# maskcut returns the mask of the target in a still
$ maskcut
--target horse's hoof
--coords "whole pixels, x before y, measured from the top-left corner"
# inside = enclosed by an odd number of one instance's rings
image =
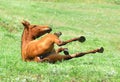
[[[77,40],[80,42],[85,42],[86,40],[87,39],[83,36],[82,36]]]
[[[65,55],[69,55],[69,52],[67,48],[65,50],[64,48],[64,53]]]
[[[104,48],[102,47],[101,47],[98,52],[101,53],[103,53],[104,52]]]

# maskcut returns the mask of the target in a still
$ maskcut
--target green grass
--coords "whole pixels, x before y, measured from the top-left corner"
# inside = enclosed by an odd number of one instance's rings
[[[81,1],[83,0],[76,0],[79,2],[72,3],[72,0],[69,0],[69,3],[57,0],[51,2],[45,2],[37,0],[4,0],[0,0],[0,82],[119,82],[120,80],[120,58],[120,35],[119,37],[120,31],[120,6],[112,2],[118,1],[119,3],[119,0],[109,0],[101,0],[101,2],[100,3],[94,0],[92,0],[93,2],[88,1],[90,0]],[[74,53],[94,49],[102,46],[105,48],[105,52],[102,54],[97,53],[84,56],[84,57],[72,59],[72,60],[62,62],[58,62],[55,64],[44,63],[24,62],[21,59],[20,44],[21,46],[21,36],[23,29],[21,22],[23,19],[28,20],[33,24],[40,24],[45,25],[43,24],[51,25],[54,33],[55,32],[60,31],[64,34],[61,37],[62,40],[65,40],[82,35],[86,36],[87,39],[85,43],[74,42],[64,46],[65,47],[69,48],[70,54]]]

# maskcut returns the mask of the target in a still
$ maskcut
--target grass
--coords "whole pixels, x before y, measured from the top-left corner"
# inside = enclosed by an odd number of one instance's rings
[[[113,3],[108,3],[107,5],[107,2],[103,3],[104,2],[98,3],[96,2],[92,3],[88,3],[83,1],[83,3],[79,2],[78,3],[56,2],[49,2],[29,0],[23,1],[25,0],[0,0],[0,81],[3,82],[17,82],[15,81],[22,82],[118,82],[120,81],[119,76],[120,78],[120,60],[119,62],[120,54],[119,56],[120,50],[120,41],[119,43],[120,37],[119,38],[120,30],[120,22],[119,24],[120,18],[120,6]],[[71,43],[67,45],[63,46],[69,48],[70,54],[78,52],[85,51],[103,46],[105,48],[105,52],[102,54],[97,53],[84,56],[84,57],[72,59],[72,60],[62,62],[58,62],[55,64],[44,63],[24,62],[21,59],[20,50],[21,40],[21,36],[23,29],[23,27],[21,23],[20,23],[23,19],[28,20],[32,23],[37,24],[46,24],[52,26],[53,30],[53,32],[60,31],[64,34],[61,37],[62,40],[67,40],[67,39],[81,35],[85,35],[87,39],[87,41],[86,42],[82,44],[78,42]],[[115,1],[110,0],[113,2]]]

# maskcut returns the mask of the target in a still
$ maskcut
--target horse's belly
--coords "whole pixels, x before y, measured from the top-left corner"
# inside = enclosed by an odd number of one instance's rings
[[[27,46],[26,50],[26,54],[27,56],[33,58],[31,57],[39,56],[43,54],[44,54],[48,53],[52,51],[54,47],[54,45],[49,46],[35,45],[31,45]]]

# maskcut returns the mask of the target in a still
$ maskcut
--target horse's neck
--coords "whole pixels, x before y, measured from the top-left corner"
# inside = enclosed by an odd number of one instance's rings
[[[31,36],[29,31],[26,29],[24,29],[22,36],[22,42],[21,43],[22,49],[25,48],[25,47],[29,42],[33,40]]]
[[[21,55],[23,60],[25,60],[25,50],[26,46],[29,42],[33,40],[30,32],[28,31],[30,30],[24,29],[21,40]]]

